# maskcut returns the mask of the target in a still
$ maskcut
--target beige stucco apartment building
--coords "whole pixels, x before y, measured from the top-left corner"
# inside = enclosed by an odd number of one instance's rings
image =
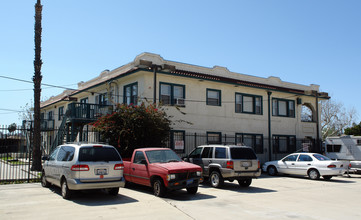
[[[89,136],[85,137],[79,130],[90,131],[92,127],[85,125],[112,109],[108,107],[117,103],[138,104],[142,102],[151,103],[155,102],[161,104],[174,121],[182,120],[173,124],[171,138],[169,146],[181,154],[186,154],[198,144],[197,139],[203,137],[203,143],[242,144],[252,146],[262,161],[270,160],[285,154],[301,149],[319,150],[320,130],[320,101],[329,98],[327,93],[319,92],[319,85],[302,85],[283,81],[276,77],[263,78],[231,72],[225,67],[216,66],[209,68],[166,60],[156,54],[144,53],[137,56],[134,61],[111,71],[105,70],[97,77],[88,81],[78,83],[77,90],[68,90],[42,103],[41,108],[44,131],[43,142],[48,145],[61,143],[62,141],[89,140]],[[53,128],[57,128],[59,132],[50,132]]]

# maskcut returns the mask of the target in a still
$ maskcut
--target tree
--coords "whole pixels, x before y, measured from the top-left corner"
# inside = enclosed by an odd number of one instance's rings
[[[135,148],[146,147],[155,147],[164,146],[169,136],[170,126],[171,122],[169,118],[163,110],[160,110],[153,104],[147,106],[143,103],[139,106],[120,104],[117,105],[115,111],[111,114],[102,117],[92,124],[95,130],[100,132],[103,138],[107,140],[112,145],[117,147],[123,157],[130,157]]]
[[[328,100],[326,101],[322,101],[321,104],[321,123],[322,135],[323,141],[326,137],[331,136],[338,136],[342,134],[343,134],[345,128],[351,126],[354,122],[357,117],[357,113],[355,109],[353,107],[352,109],[348,111],[344,108],[342,103],[335,102],[335,101]]]
[[[14,132],[17,128],[17,127],[16,123],[13,123],[9,125],[8,128],[9,133],[10,133]]]
[[[34,130],[33,141],[34,145],[33,146],[32,165],[31,170],[36,171],[41,171],[42,167],[41,160],[41,155],[40,146],[41,142],[40,113],[40,107],[41,87],[41,83],[42,79],[41,70],[42,63],[41,56],[41,37],[42,27],[41,23],[42,17],[42,8],[41,1],[37,0],[37,2],[35,5],[35,35],[34,39],[35,43],[35,48],[34,71],[34,75],[33,79],[34,85]]]
[[[353,127],[345,128],[344,134],[348,135],[361,136],[361,121],[358,125],[354,123],[352,126]]]

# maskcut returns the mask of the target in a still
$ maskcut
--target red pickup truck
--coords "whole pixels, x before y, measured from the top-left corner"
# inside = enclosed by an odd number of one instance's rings
[[[165,196],[168,190],[176,190],[186,188],[187,192],[194,195],[197,192],[199,183],[202,181],[202,169],[200,166],[182,161],[175,152],[168,148],[141,148],[134,150],[131,161],[124,160],[124,175],[126,182],[134,183],[149,186],[153,188],[154,195],[162,197]]]

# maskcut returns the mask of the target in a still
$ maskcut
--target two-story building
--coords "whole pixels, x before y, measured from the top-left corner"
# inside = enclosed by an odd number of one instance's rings
[[[227,68],[216,66],[209,68],[166,60],[156,54],[144,53],[137,56],[134,61],[111,71],[105,70],[97,77],[86,82],[79,82],[77,90],[66,90],[61,94],[41,103],[42,121],[43,126],[50,130],[49,123],[57,132],[43,132],[43,143],[49,148],[65,141],[98,141],[99,136],[91,134],[91,127],[88,123],[111,111],[116,103],[138,104],[142,102],[151,103],[160,103],[176,123],[172,126],[172,130],[168,147],[175,149],[179,154],[186,154],[197,145],[209,143],[230,144],[244,144],[253,147],[262,161],[278,158],[283,155],[307,147],[313,151],[320,151],[320,100],[329,98],[327,93],[320,92],[318,85],[302,85],[283,81],[276,77],[263,78],[231,72]]]

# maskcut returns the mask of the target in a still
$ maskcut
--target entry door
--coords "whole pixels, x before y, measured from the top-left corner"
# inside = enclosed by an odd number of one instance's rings
[[[279,160],[278,166],[279,164],[279,172],[287,174],[297,174],[296,169],[296,163],[298,156],[298,154],[293,154],[286,157],[280,161]]]
[[[133,163],[131,163],[131,168],[130,172],[131,176],[131,181],[138,184],[146,185],[150,186],[150,181],[149,177],[147,161],[146,160],[143,152],[142,151],[138,151],[136,152],[135,153]]]
[[[295,170],[296,174],[303,175],[307,175],[308,168],[312,165],[313,161],[313,160],[309,155],[301,154],[300,155],[297,161],[296,160]]]

